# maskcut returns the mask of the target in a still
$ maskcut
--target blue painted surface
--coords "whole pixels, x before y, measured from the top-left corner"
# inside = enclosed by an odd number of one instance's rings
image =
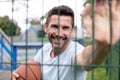
[[[24,45],[33,46],[37,45],[35,46],[43,45],[50,42],[47,42],[49,41],[45,42],[14,42],[13,45],[16,46],[23,46]]]
[[[7,52],[7,54],[9,54],[11,58],[11,61],[12,63],[11,63],[11,67],[10,68],[6,68],[4,66],[2,66],[2,62],[3,62],[2,59],[1,59],[0,64],[1,64],[0,66],[0,70],[13,70],[17,68],[17,58],[19,57],[17,55],[18,54],[18,50],[20,48],[26,49],[26,46],[28,49],[29,47],[33,47],[36,48],[36,50],[39,50],[40,47],[42,47],[45,44],[49,42],[14,42],[11,46],[12,47],[11,50],[8,47],[7,45],[5,45],[5,43],[1,40],[0,43],[2,46],[0,47],[3,49]],[[1,58],[2,58],[2,55],[1,55]],[[10,45],[9,45],[10,46]],[[2,53],[1,54],[2,54]]]

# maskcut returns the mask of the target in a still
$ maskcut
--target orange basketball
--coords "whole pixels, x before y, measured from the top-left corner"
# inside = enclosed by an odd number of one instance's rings
[[[41,72],[40,65],[39,63],[32,61],[34,60],[30,60],[26,63],[28,64],[23,64],[18,67],[17,70],[16,70],[20,77],[17,78],[17,80],[42,80],[41,76]]]

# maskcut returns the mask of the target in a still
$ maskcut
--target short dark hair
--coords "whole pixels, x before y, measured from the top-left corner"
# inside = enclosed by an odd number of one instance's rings
[[[72,26],[74,26],[74,12],[73,11],[70,7],[63,5],[59,6],[58,6],[51,9],[48,13],[47,19],[46,22],[48,24],[52,15],[58,15],[62,16],[62,15],[66,16],[70,16],[72,19]]]

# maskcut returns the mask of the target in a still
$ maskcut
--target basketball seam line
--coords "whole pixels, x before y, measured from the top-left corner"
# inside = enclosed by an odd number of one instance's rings
[[[35,74],[31,68],[32,67],[28,66],[35,77],[36,80],[37,80],[37,78]]]

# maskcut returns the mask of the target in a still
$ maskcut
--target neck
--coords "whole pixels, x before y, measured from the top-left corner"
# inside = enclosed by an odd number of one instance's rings
[[[55,57],[61,53],[63,52],[59,49],[53,49],[51,52],[50,56],[53,58]]]
[[[65,51],[68,46],[69,46],[70,42],[70,40],[68,43],[64,45],[64,49],[62,46],[62,48],[58,47],[60,48],[53,48],[51,52],[50,56],[54,58],[55,57]]]

